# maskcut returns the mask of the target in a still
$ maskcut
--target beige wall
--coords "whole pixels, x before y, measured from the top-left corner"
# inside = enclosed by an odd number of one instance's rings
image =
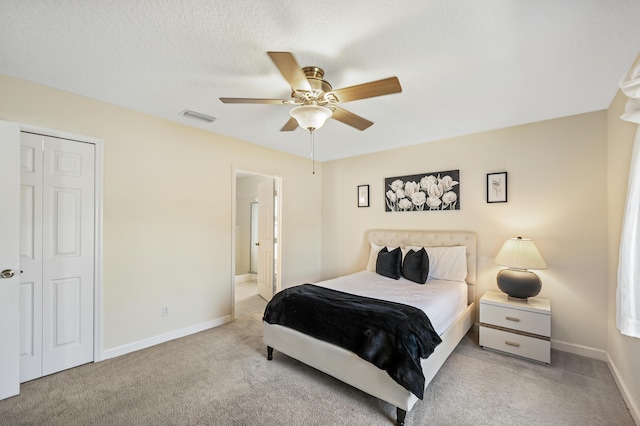
[[[619,253],[620,236],[624,211],[630,160],[637,125],[622,120],[618,117],[623,113],[626,99],[619,91],[609,108],[608,123],[608,196],[607,200],[609,220],[609,246],[608,255],[610,267],[608,277],[608,294],[609,298],[608,323],[608,340],[607,351],[612,364],[624,381],[631,401],[626,402],[635,406],[632,411],[636,416],[636,422],[640,422],[640,405],[640,361],[640,339],[623,336],[616,327],[616,304],[617,268]]]
[[[540,296],[552,299],[552,337],[555,346],[577,345],[604,351],[607,344],[607,251],[606,158],[607,116],[605,111],[586,114],[477,134],[323,163],[323,195],[322,276],[327,278],[364,269],[368,251],[365,232],[371,229],[463,229],[478,233],[478,298],[487,290],[497,290],[495,277],[500,267],[492,261],[506,237],[520,236],[533,238],[549,268],[539,272],[543,285]],[[384,211],[384,178],[452,169],[460,169],[460,211],[388,213]],[[508,203],[486,204],[486,173],[508,171]],[[370,184],[371,208],[357,208],[356,203],[356,186]]]
[[[65,131],[104,139],[104,204],[103,349],[114,348],[222,318],[231,314],[232,242],[232,168],[282,177],[283,285],[288,286],[318,279],[320,274],[320,202],[321,168],[312,176],[307,160],[115,106],[6,76],[0,76],[0,119]],[[170,306],[170,318],[161,318],[162,305]]]

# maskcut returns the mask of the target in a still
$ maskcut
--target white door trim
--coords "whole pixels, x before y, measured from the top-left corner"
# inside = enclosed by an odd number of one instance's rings
[[[230,276],[231,298],[231,319],[235,321],[235,290],[236,238],[236,177],[238,172],[242,172],[266,177],[274,179],[274,186],[277,196],[277,205],[275,207],[278,213],[278,223],[277,232],[273,235],[277,242],[275,255],[276,255],[275,269],[276,277],[274,294],[282,289],[282,244],[283,246],[282,232],[284,220],[284,215],[282,207],[282,177],[267,171],[259,171],[252,167],[242,167],[232,162],[231,173],[231,221],[230,225],[231,231],[231,259]]]
[[[103,304],[103,284],[102,280],[103,272],[103,157],[103,139],[66,132],[20,123],[20,128],[21,132],[25,132],[94,144],[95,148],[95,189],[94,200],[95,204],[94,255],[94,363],[106,359],[103,355],[103,312],[102,308]]]

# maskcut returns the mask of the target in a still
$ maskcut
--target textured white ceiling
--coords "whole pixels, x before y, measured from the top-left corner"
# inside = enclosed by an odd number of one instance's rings
[[[640,0],[408,0],[404,1],[212,0],[0,0],[0,72],[301,156],[309,156],[309,139],[307,131],[279,132],[289,117],[287,105],[222,105],[218,97],[288,98],[291,90],[265,52],[270,51],[292,51],[301,66],[314,65],[325,69],[325,79],[338,88],[398,75],[403,93],[346,103],[341,106],[376,123],[363,133],[332,119],[316,133],[316,158],[322,161],[607,108],[617,90],[618,81],[640,51]],[[218,118],[211,125],[179,115],[186,107]]]

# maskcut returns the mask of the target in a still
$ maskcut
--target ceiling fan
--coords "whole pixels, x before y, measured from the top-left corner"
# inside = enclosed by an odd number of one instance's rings
[[[297,106],[290,111],[291,118],[281,129],[281,131],[293,131],[299,126],[312,132],[322,126],[329,117],[362,131],[371,126],[373,122],[339,107],[338,104],[401,92],[402,88],[397,77],[393,77],[334,90],[330,84],[324,79],[324,72],[321,68],[314,66],[300,67],[292,54],[288,52],[277,52],[269,51],[268,54],[286,81],[290,84],[292,91],[290,99],[231,98],[225,97],[219,99],[224,103],[277,104]]]

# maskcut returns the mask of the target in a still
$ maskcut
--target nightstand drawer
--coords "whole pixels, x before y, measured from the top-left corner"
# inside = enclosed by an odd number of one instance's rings
[[[522,335],[507,332],[482,326],[480,326],[479,337],[479,344],[481,346],[536,360],[549,364],[550,362],[550,341]]]
[[[517,309],[486,304],[481,304],[479,322],[497,326],[539,335],[549,337],[550,335],[550,315],[546,315]]]

